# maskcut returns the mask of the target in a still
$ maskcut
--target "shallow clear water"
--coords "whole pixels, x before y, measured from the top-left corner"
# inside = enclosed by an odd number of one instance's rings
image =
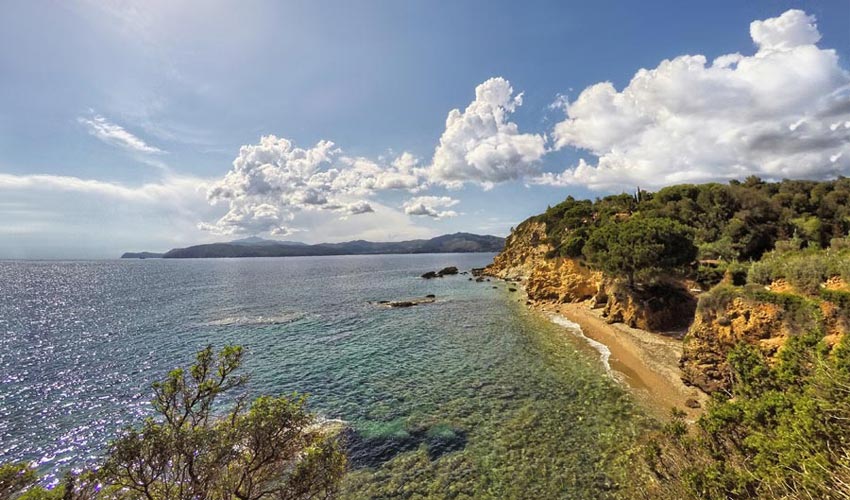
[[[246,367],[252,374],[252,391],[271,394],[309,392],[311,407],[325,416],[351,423],[350,450],[353,468],[344,489],[351,498],[389,496],[527,498],[603,498],[615,491],[612,462],[642,429],[643,418],[626,393],[608,377],[596,351],[564,329],[525,309],[519,292],[509,292],[503,283],[470,283],[465,275],[423,281],[418,274],[452,264],[464,269],[486,265],[493,254],[316,257],[265,259],[104,261],[96,262],[0,262],[0,461],[33,460],[50,474],[94,459],[115,431],[148,413],[149,383],[171,368],[188,363],[195,351],[207,344],[241,343],[248,349]],[[369,302],[425,296],[434,293],[438,302],[405,309],[388,309]]]

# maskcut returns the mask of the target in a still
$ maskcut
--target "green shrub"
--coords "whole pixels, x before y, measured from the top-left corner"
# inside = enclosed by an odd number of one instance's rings
[[[782,350],[777,363],[769,364],[759,350],[749,345],[740,345],[729,354],[729,361],[734,373],[733,398],[715,398],[697,424],[687,434],[676,426],[668,426],[646,446],[647,450],[641,455],[647,463],[648,477],[640,491],[639,498],[720,499],[829,499],[850,498],[850,454],[846,451],[850,438],[850,348],[846,339],[830,352],[815,333],[804,333],[792,338]]]
[[[306,411],[304,396],[278,397],[261,396],[248,406],[240,395],[236,394],[236,404],[224,414],[215,417],[213,409],[222,394],[240,392],[248,377],[236,373],[242,362],[242,348],[229,346],[216,353],[209,347],[197,353],[196,362],[186,369],[174,369],[164,379],[153,384],[154,394],[153,407],[158,417],[147,418],[141,426],[128,428],[110,445],[106,459],[100,468],[77,476],[69,476],[61,488],[49,492],[35,485],[35,473],[23,466],[9,465],[0,467],[0,499],[17,498],[28,500],[68,499],[73,500],[106,499],[146,500],[203,498],[214,499],[234,498],[256,500],[262,498],[299,499],[328,498],[334,495],[346,470],[346,459],[339,435],[317,426],[315,416]]]
[[[795,288],[801,292],[814,296],[818,295],[821,286],[827,279],[837,276],[844,278],[850,277],[850,251],[807,249],[795,252],[771,252],[765,255],[763,259],[752,264],[748,276],[748,282],[764,285],[769,284],[778,279],[785,279]]]

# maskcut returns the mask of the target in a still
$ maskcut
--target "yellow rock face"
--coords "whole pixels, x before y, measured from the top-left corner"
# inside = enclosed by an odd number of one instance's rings
[[[518,279],[524,282],[530,300],[536,302],[551,302],[558,303],[582,301],[591,298],[597,293],[602,282],[602,274],[588,269],[575,260],[562,258],[546,258],[552,248],[547,241],[545,224],[529,221],[519,226],[507,239],[505,248],[485,270],[487,274],[505,279]]]
[[[758,347],[771,361],[775,361],[776,355],[783,347],[789,337],[803,333],[794,318],[794,314],[787,311],[779,304],[742,297],[736,297],[720,309],[702,308],[698,311],[685,339],[682,359],[680,364],[686,381],[708,392],[729,388],[732,376],[727,360],[728,353],[739,343],[745,342]],[[848,312],[842,310],[832,302],[820,300],[816,303],[821,312],[814,327],[823,332],[826,343],[833,346],[848,332]],[[778,289],[787,294],[788,288],[781,286],[771,287],[771,291]]]
[[[579,260],[559,257],[549,258],[551,247],[547,240],[545,223],[529,221],[520,225],[507,239],[505,248],[486,269],[485,273],[499,278],[520,280],[524,283],[529,299],[534,305],[556,304],[578,302],[593,299],[595,304],[605,307],[605,314],[611,322],[622,322],[634,327],[655,331],[665,330],[686,325],[693,316],[694,300],[680,284],[672,284],[672,292],[658,296],[625,289],[617,284],[616,280],[606,279],[603,273],[589,269]]]
[[[531,274],[534,268],[546,261],[546,255],[552,249],[546,240],[546,227],[544,223],[527,222],[522,224],[507,237],[504,250],[495,257],[493,263],[484,270],[486,274],[504,279],[527,279]]]
[[[536,301],[555,302],[559,303],[583,301],[591,298],[598,293],[602,284],[602,273],[591,271],[575,260],[559,258],[541,262],[533,268],[526,284],[526,288],[530,299]]]

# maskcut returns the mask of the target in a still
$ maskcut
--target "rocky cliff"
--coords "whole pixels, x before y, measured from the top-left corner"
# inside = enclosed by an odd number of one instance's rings
[[[576,260],[563,258],[550,258],[551,247],[547,240],[545,224],[530,220],[520,225],[507,239],[504,250],[494,258],[494,262],[484,270],[486,274],[504,279],[520,281],[524,283],[530,301],[540,303],[548,302],[563,303],[575,302],[589,299],[598,294],[603,283],[602,273],[592,271]]]
[[[774,359],[791,336],[813,332],[823,337],[828,346],[833,346],[850,330],[849,291],[841,280],[833,279],[824,285],[821,295],[817,297],[807,296],[796,291],[783,282],[777,282],[769,287],[746,287],[720,286],[701,297],[693,323],[684,340],[683,355],[680,364],[684,381],[710,393],[731,388],[732,375],[727,359],[729,353],[738,343],[745,342],[757,347],[770,359]]]
[[[493,263],[484,270],[486,274],[504,279],[527,279],[535,268],[545,262],[547,254],[551,251],[551,246],[547,243],[546,225],[529,219],[521,224],[506,238],[504,248],[494,259]]]
[[[839,278],[832,278],[822,285],[820,296],[805,296],[780,279],[767,287],[751,285],[745,287],[733,286],[728,279],[711,291],[700,296],[699,305],[686,283],[671,280],[650,286],[629,287],[622,282],[590,269],[580,260],[552,256],[552,248],[547,239],[545,223],[530,219],[516,228],[507,239],[504,249],[485,270],[485,274],[524,283],[531,305],[540,306],[588,301],[591,307],[603,309],[603,317],[610,323],[622,323],[632,327],[655,332],[683,331],[687,327],[680,364],[684,381],[707,392],[729,389],[732,375],[727,360],[728,353],[741,341],[757,346],[769,357],[775,357],[790,336],[815,330],[821,334],[828,345],[835,345],[850,328],[850,286]]]
[[[551,256],[551,246],[547,240],[545,224],[532,219],[521,224],[507,239],[504,249],[485,270],[486,274],[501,278],[523,282],[530,302],[535,305],[558,304],[591,300],[592,307],[604,307],[603,314],[609,323],[623,323],[631,327],[654,331],[663,331],[687,326],[693,316],[696,300],[681,283],[669,282],[651,287],[631,288],[586,266],[581,260]]]

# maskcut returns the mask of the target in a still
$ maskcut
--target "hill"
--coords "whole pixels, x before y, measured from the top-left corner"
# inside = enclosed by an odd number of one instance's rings
[[[172,249],[161,256],[164,258],[217,258],[240,257],[274,257],[342,255],[395,254],[492,252],[499,252],[504,246],[504,238],[487,235],[479,235],[468,233],[456,233],[433,238],[394,242],[373,242],[360,240],[338,243],[323,243],[311,245],[297,242],[267,240],[254,237],[226,243],[217,243],[197,245],[184,248]]]
[[[568,316],[580,307],[609,323],[619,323],[645,331],[612,330],[612,338],[627,335],[645,339],[658,332],[651,345],[684,335],[667,364],[646,365],[660,373],[670,373],[695,390],[699,388],[712,396],[683,401],[695,420],[688,422],[682,409],[676,408],[670,421],[630,455],[631,477],[638,498],[722,499],[767,498],[850,498],[850,424],[850,192],[850,180],[764,182],[754,176],[743,182],[669,186],[654,193],[642,191],[590,200],[569,198],[518,225],[485,273],[523,283],[531,307]],[[656,351],[640,352],[648,358]]]

